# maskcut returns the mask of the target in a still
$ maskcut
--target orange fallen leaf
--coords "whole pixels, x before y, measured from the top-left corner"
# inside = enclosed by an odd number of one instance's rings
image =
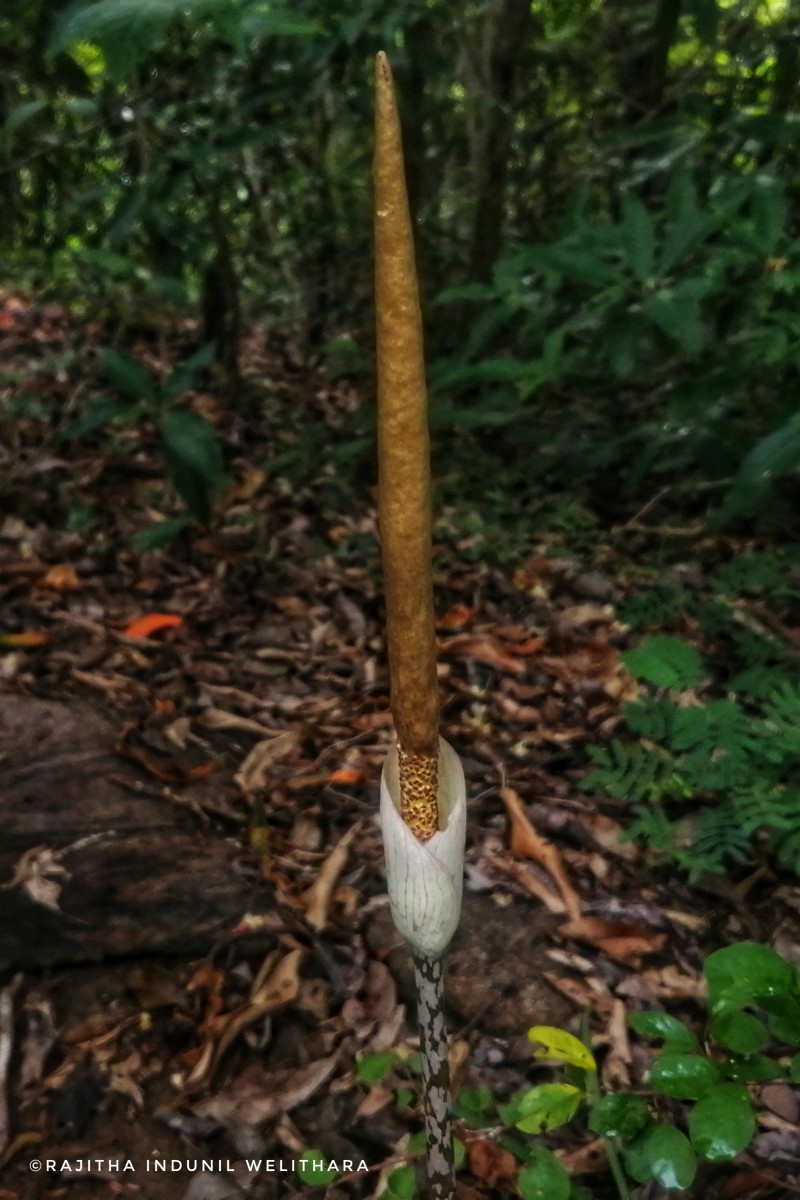
[[[364,778],[364,772],[358,768],[350,767],[342,767],[333,772],[330,776],[330,782],[345,785],[352,785],[362,782]]]
[[[130,637],[147,638],[153,633],[162,629],[181,626],[184,622],[181,617],[173,614],[161,613],[153,613],[135,620],[123,632]]]
[[[516,1178],[518,1171],[518,1163],[514,1156],[507,1150],[488,1138],[479,1137],[466,1143],[470,1169],[474,1176],[491,1187],[495,1187],[501,1183],[509,1183]]]
[[[474,611],[471,607],[463,603],[458,603],[449,609],[436,623],[437,627],[441,629],[450,630],[462,628],[468,623],[472,616]]]
[[[47,644],[49,640],[48,635],[42,632],[30,631],[26,631],[17,634],[5,633],[0,633],[0,646],[11,648],[29,648]]]
[[[81,587],[80,581],[73,567],[69,564],[57,564],[50,568],[41,582],[43,586],[51,589],[63,591],[74,590]]]

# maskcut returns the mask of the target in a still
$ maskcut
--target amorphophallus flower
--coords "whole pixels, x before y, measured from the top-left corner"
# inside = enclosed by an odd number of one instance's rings
[[[432,530],[428,424],[421,317],[399,121],[388,59],[379,53],[376,64],[375,255],[378,388],[379,519],[384,575],[392,711],[398,743],[386,758],[381,781],[381,817],[387,869],[387,883],[393,920],[414,951],[422,1057],[423,1094],[426,1122],[428,1174],[433,1200],[446,1200],[454,1194],[453,1144],[449,1115],[449,1071],[443,983],[442,955],[460,920],[466,816],[464,775],[454,750],[440,738],[432,575]]]
[[[441,738],[439,746],[437,802],[439,829],[428,840],[419,839],[401,815],[401,789],[397,750],[393,749],[386,758],[381,779],[381,821],[386,861],[389,898],[394,924],[417,953],[429,957],[440,956],[450,941],[459,923],[461,908],[466,817],[466,799],[463,769],[455,751]]]

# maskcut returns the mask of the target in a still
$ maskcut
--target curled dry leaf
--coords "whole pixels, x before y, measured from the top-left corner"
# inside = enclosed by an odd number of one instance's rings
[[[516,1179],[519,1168],[516,1158],[507,1150],[488,1138],[478,1137],[467,1142],[467,1152],[470,1169],[475,1177],[493,1188],[503,1184],[508,1186]]]
[[[306,905],[306,919],[313,929],[319,931],[325,927],[328,917],[328,908],[335,883],[346,865],[349,847],[360,827],[360,822],[356,822],[339,840],[325,861],[314,884],[303,894]]]
[[[662,949],[666,941],[666,935],[629,923],[612,921],[597,917],[584,916],[567,922],[556,931],[560,938],[573,938],[596,946],[609,957],[617,961],[637,965],[642,956]]]
[[[566,910],[572,919],[578,919],[581,911],[581,902],[578,894],[569,882],[559,854],[555,846],[544,838],[536,831],[524,810],[519,795],[511,788],[501,788],[500,795],[506,809],[511,825],[510,849],[513,854],[529,858],[545,867],[553,878],[559,889]]]
[[[479,636],[468,634],[457,635],[439,643],[439,652],[444,655],[452,655],[482,662],[502,672],[524,673],[525,667],[523,662],[495,639],[487,635]]]
[[[298,747],[298,733],[286,731],[261,741],[255,745],[247,756],[234,777],[235,781],[245,796],[249,798],[267,786],[270,770],[276,763],[290,755]]]

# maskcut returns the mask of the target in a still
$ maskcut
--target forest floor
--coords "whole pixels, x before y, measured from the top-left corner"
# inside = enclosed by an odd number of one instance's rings
[[[378,1195],[400,1163],[420,1168],[417,1043],[409,962],[389,923],[376,811],[381,765],[391,739],[375,517],[368,482],[352,501],[331,506],[330,472],[320,462],[320,486],[292,486],[269,471],[274,448],[294,449],[310,424],[335,441],[346,415],[369,398],[294,361],[286,345],[253,335],[244,346],[245,401],[234,405],[199,387],[183,399],[218,430],[232,480],[210,527],[185,529],[169,545],[142,551],[131,540],[178,510],[150,420],[63,436],[92,396],[110,394],[96,372],[103,331],[79,328],[58,305],[38,308],[9,292],[0,295],[0,603],[0,815],[11,836],[1,845],[0,950],[6,983],[0,1019],[0,1200],[115,1197],[191,1200],[277,1197],[310,1190],[290,1166],[312,1148],[354,1169],[327,1189],[335,1197]],[[586,791],[587,745],[608,739],[620,722],[620,705],[641,691],[619,658],[632,639],[616,612],[620,599],[652,580],[652,562],[617,535],[582,556],[540,539],[511,569],[481,564],[456,539],[436,554],[443,734],[463,758],[469,802],[464,923],[449,955],[448,996],[455,1092],[487,1087],[498,1100],[553,1073],[533,1058],[525,1031],[536,1023],[578,1029],[586,1013],[605,1087],[641,1090],[651,1054],[625,1023],[635,1009],[665,1009],[702,1031],[702,962],[713,949],[744,938],[762,941],[800,962],[800,885],[767,859],[694,883],[623,837],[623,803]],[[707,1166],[689,1195],[723,1199],[798,1195],[798,1090],[774,1082],[760,1088],[759,1131],[750,1151],[731,1163]],[[498,1136],[456,1122],[467,1157],[459,1173],[460,1200],[512,1192],[519,1165]],[[544,1138],[591,1196],[616,1196],[599,1140],[573,1123]],[[686,543],[674,576],[695,587],[709,555],[735,556],[736,542],[718,536]],[[181,354],[179,330],[167,347],[129,335],[124,350],[157,376]],[[648,1184],[630,1192],[642,1200],[662,1193]],[[393,1200],[408,1196],[395,1176]]]

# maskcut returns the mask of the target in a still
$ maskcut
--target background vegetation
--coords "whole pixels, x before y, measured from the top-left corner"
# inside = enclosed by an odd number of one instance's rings
[[[371,379],[370,175],[372,59],[381,46],[391,53],[403,101],[410,190],[418,227],[443,488],[462,493],[486,477],[486,455],[496,458],[495,508],[528,521],[532,510],[578,526],[617,519],[667,485],[673,510],[726,522],[747,516],[783,528],[791,518],[800,435],[796,395],[800,347],[797,156],[800,43],[797,0],[630,0],[612,5],[593,0],[375,3],[309,0],[283,5],[256,0],[96,0],[64,6],[44,0],[8,0],[0,17],[2,76],[0,95],[2,238],[6,279],[103,318],[111,331],[174,309],[197,312],[235,391],[238,380],[242,313],[299,335],[307,352],[323,354],[332,373]],[[314,469],[300,454],[295,469]]]

